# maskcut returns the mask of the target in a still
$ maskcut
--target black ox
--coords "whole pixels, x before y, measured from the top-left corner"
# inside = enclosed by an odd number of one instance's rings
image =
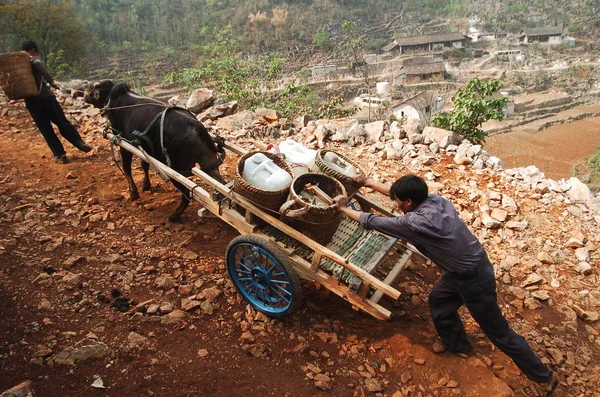
[[[188,111],[178,108],[167,109],[163,103],[155,99],[141,96],[130,90],[124,82],[115,84],[110,80],[105,80],[92,85],[85,96],[85,101],[103,110],[111,125],[113,133],[131,142],[137,141],[145,151],[162,163],[169,164],[171,168],[185,175],[189,175],[192,168],[198,163],[201,169],[220,182],[224,182],[218,170],[224,155],[224,150],[216,145],[204,126]],[[139,199],[139,193],[131,174],[132,153],[120,147],[124,174],[128,180],[131,200]],[[170,222],[178,222],[189,203],[184,186],[174,180],[170,180],[182,193],[181,203],[169,217]],[[144,172],[143,191],[152,189],[148,173],[150,164],[142,160],[142,167]],[[161,143],[161,126],[163,130]]]

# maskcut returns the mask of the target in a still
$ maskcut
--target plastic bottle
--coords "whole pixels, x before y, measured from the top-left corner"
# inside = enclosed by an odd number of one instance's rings
[[[292,176],[287,172],[277,165],[263,153],[256,153],[245,160],[242,175],[243,179],[250,184],[258,189],[270,191],[276,191],[285,189],[289,187],[292,181]]]
[[[287,139],[279,144],[279,149],[281,153],[285,155],[286,161],[292,166],[295,177],[311,170],[314,164],[317,151],[306,148],[301,144],[291,139]]]
[[[323,157],[324,162],[330,167],[336,171],[345,175],[349,177],[355,177],[358,173],[356,167],[355,167],[341,158],[333,152],[327,152]]]

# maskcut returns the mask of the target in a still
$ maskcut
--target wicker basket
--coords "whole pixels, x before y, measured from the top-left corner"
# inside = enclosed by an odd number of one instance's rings
[[[361,187],[353,178],[343,174],[331,167],[324,159],[324,157],[327,152],[331,152],[356,168],[359,174],[366,175],[363,169],[358,164],[347,157],[334,151],[326,150],[321,150],[317,152],[315,160],[315,170],[320,173],[327,175],[341,182],[344,186],[349,197],[353,196]]]
[[[305,189],[306,184],[318,185],[319,188],[330,197],[333,198],[338,195],[346,195],[345,187],[338,181],[333,178],[323,174],[315,173],[305,173],[295,178],[292,183],[290,190],[290,198],[293,203],[291,209],[302,214],[292,218],[284,215],[284,221],[289,224],[297,230],[307,235],[323,245],[327,244],[331,239],[337,229],[342,218],[340,213],[338,212],[335,204],[329,205],[324,207],[315,205],[306,201],[298,194]]]
[[[9,100],[14,100],[37,96],[39,93],[31,67],[29,54],[22,52],[16,52],[14,53],[0,54],[0,86]]]
[[[238,161],[234,182],[234,192],[239,194],[247,199],[261,208],[277,212],[281,206],[287,199],[289,192],[289,188],[273,191],[259,189],[253,186],[244,180],[242,176],[245,162],[248,158],[257,153],[262,153],[274,162],[278,166],[284,170],[293,177],[293,171],[286,161],[279,155],[268,152],[260,151],[262,152],[250,152],[241,157]]]

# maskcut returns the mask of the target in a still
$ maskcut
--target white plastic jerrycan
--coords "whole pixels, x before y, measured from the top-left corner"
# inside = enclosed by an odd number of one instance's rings
[[[356,167],[349,163],[345,161],[333,152],[327,152],[323,157],[324,162],[330,167],[336,171],[345,175],[349,177],[355,177],[358,173]]]
[[[317,151],[306,148],[301,144],[291,139],[287,139],[279,144],[280,153],[284,154],[287,162],[292,166],[294,173],[294,177],[305,173],[312,169],[314,165]]]
[[[285,189],[289,187],[293,177],[287,172],[278,166],[270,159],[262,153],[256,153],[245,160],[242,175],[243,179],[250,184],[258,189],[270,191],[276,191]]]

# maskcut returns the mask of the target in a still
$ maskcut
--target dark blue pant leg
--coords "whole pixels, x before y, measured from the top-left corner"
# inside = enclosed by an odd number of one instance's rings
[[[492,266],[488,263],[484,265],[484,270],[480,271],[475,279],[467,281],[456,281],[459,292],[467,308],[492,343],[512,359],[519,369],[531,380],[538,382],[548,382],[553,372],[544,365],[526,341],[512,330],[503,315],[497,303],[496,284]]]
[[[57,126],[62,136],[70,143],[75,146],[82,141],[81,137],[77,130],[72,124],[66,117],[63,110],[58,102],[55,97],[47,97],[49,98],[44,98],[45,106],[48,111],[49,117],[52,122]]]
[[[52,152],[54,156],[59,156],[65,154],[64,148],[53,129],[50,118],[46,109],[45,109],[43,101],[38,98],[33,98],[26,101],[26,106],[39,130]]]
[[[466,334],[463,323],[457,311],[463,305],[463,301],[456,288],[451,281],[442,276],[435,285],[429,296],[428,304],[433,321],[438,334],[446,346],[450,349],[457,352],[466,352],[472,350],[472,345]]]

